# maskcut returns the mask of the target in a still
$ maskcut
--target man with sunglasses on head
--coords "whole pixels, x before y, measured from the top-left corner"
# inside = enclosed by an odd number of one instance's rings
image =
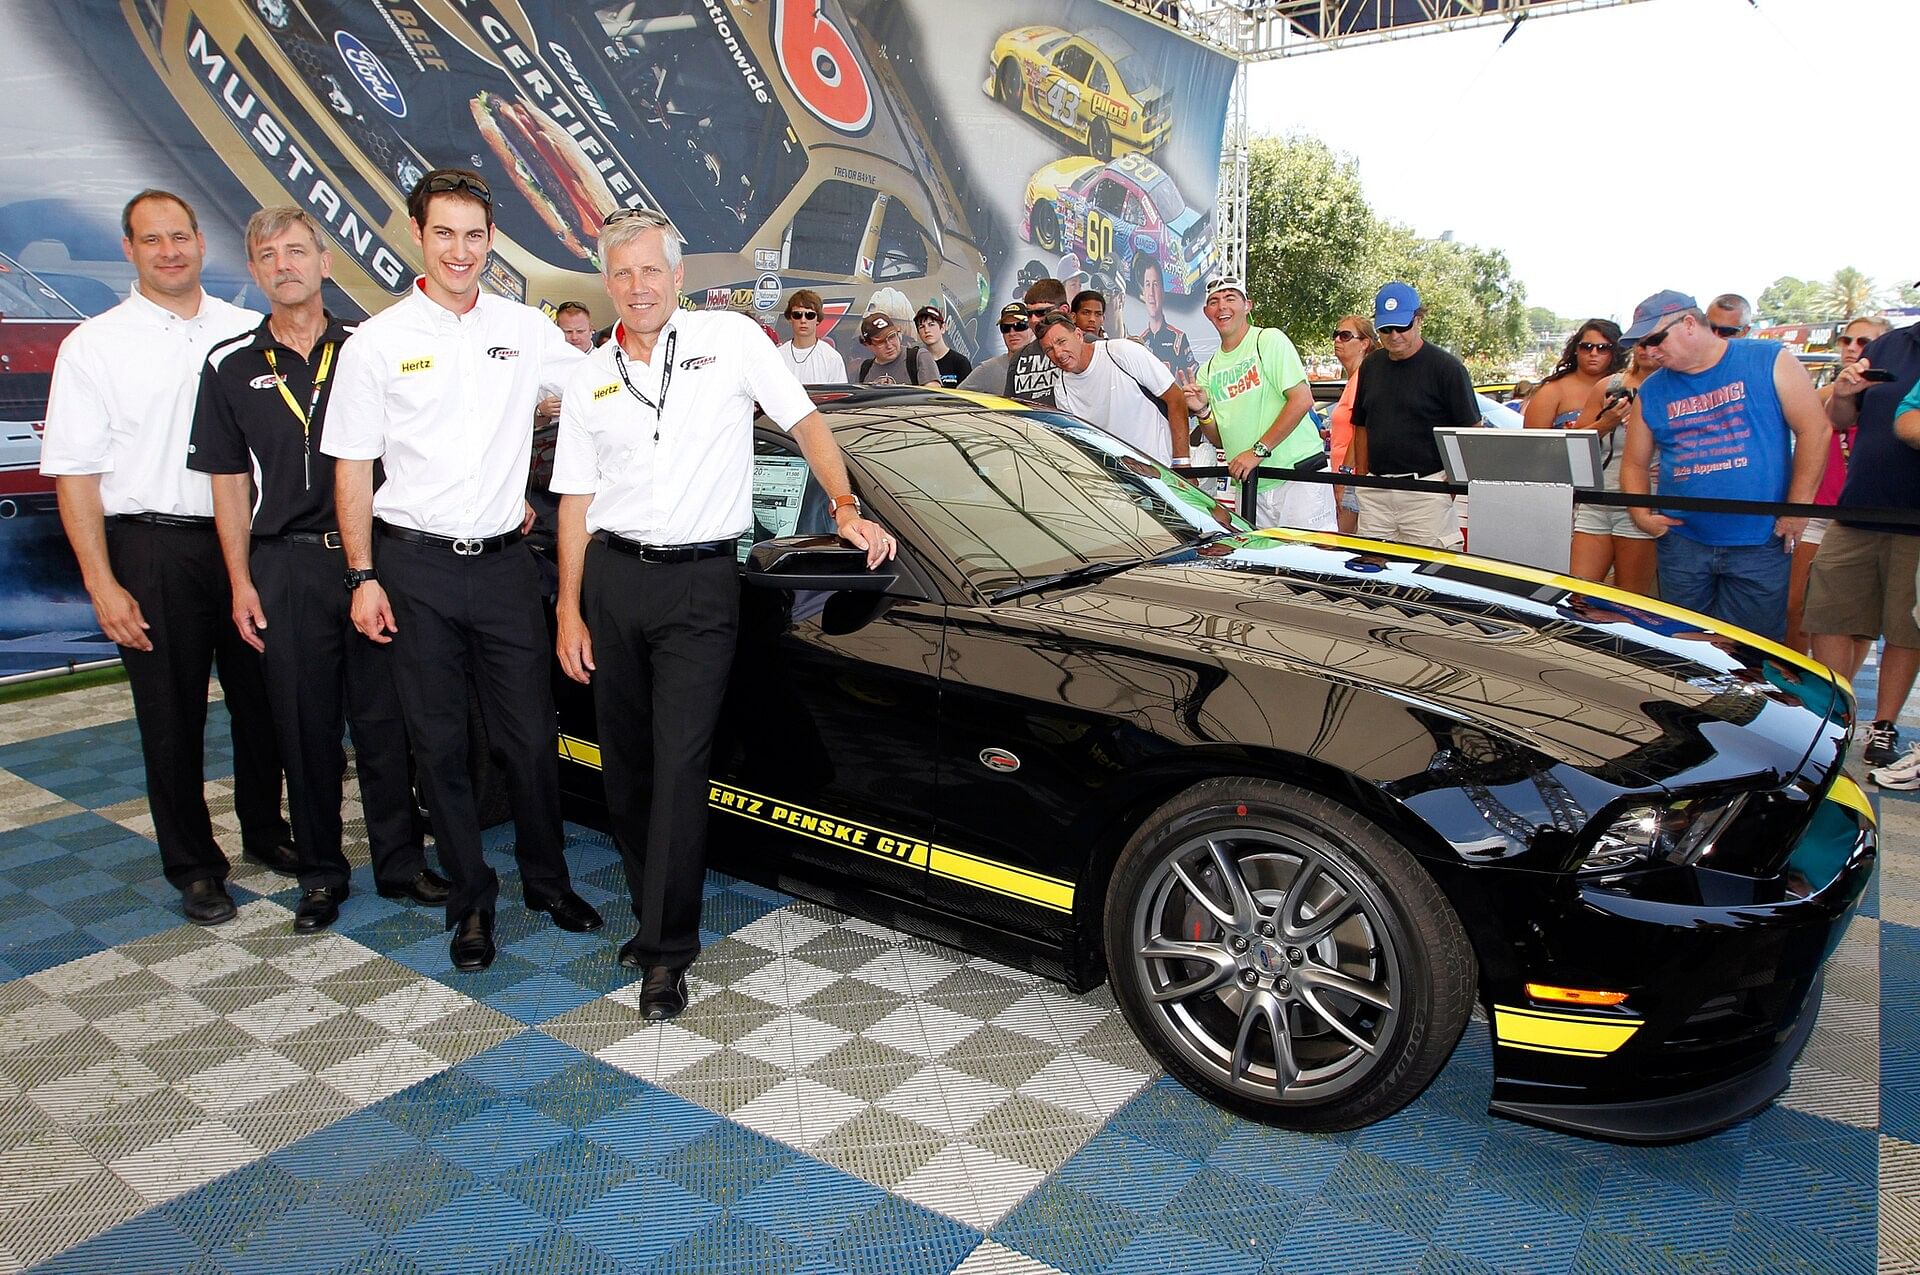
[[[1634,346],[1637,363],[1654,368],[1629,409],[1620,488],[1628,494],[1648,494],[1650,465],[1657,447],[1661,495],[1807,504],[1814,498],[1825,465],[1830,436],[1826,413],[1804,367],[1778,342],[1726,338],[1716,333],[1692,296],[1668,289],[1642,300],[1621,340]],[[1653,509],[1631,509],[1635,524],[1658,541],[1658,574],[1661,598],[1781,642],[1785,638],[1791,558],[1806,519],[1692,511],[1670,516]]]
[[[843,355],[829,343],[819,339],[823,305],[820,295],[811,289],[798,289],[789,297],[785,311],[792,333],[791,339],[777,347],[802,385],[845,384],[849,380]]]
[[[1717,335],[1727,340],[1747,338],[1752,329],[1753,305],[1741,294],[1727,293],[1714,298],[1707,308],[1705,318],[1707,325]]]
[[[620,316],[612,340],[574,373],[565,394],[554,485],[562,494],[556,651],[565,675],[592,687],[611,826],[629,881],[636,933],[619,951],[622,966],[644,970],[638,1008],[649,1021],[674,1018],[687,1006],[687,970],[700,950],[709,760],[734,655],[740,603],[736,549],[752,522],[755,405],[792,436],[818,483],[839,536],[864,551],[870,568],[894,555],[893,537],[861,515],[838,444],[783,357],[760,339],[752,321],[735,313],[677,309],[684,273],[681,240],[666,216],[651,210],[629,210],[607,219],[598,243],[605,286]]]
[[[1425,310],[1414,287],[1396,280],[1383,286],[1375,296],[1373,323],[1381,348],[1369,353],[1360,366],[1351,417],[1354,428],[1349,461],[1354,473],[1389,478],[1438,480],[1444,477],[1435,428],[1479,426],[1481,418],[1470,375],[1458,357],[1423,339]],[[1457,551],[1464,545],[1451,497],[1447,494],[1360,487],[1357,532],[1360,536]]]
[[[342,349],[322,452],[337,458],[336,497],[355,627],[376,643],[391,644],[397,683],[442,866],[453,881],[445,917],[455,969],[482,970],[494,960],[493,924],[499,880],[483,855],[472,769],[488,762],[469,753],[468,685],[476,687],[491,751],[501,761],[516,828],[515,848],[526,905],[570,932],[598,929],[601,916],[573,890],[564,854],[548,639],[537,562],[524,539],[533,511],[525,500],[534,405],[587,359],[540,310],[484,292],[480,280],[495,236],[490,187],[476,172],[437,168],[421,178],[407,198],[411,228],[426,269],[406,298],[365,322]],[[374,462],[384,466],[384,483],[373,491]]]

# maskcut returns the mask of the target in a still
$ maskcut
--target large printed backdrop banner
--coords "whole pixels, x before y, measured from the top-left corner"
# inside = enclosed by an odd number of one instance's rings
[[[265,309],[246,272],[239,231],[257,206],[293,202],[312,211],[333,237],[336,314],[374,313],[405,292],[419,263],[403,200],[419,174],[436,165],[472,166],[490,179],[499,227],[485,282],[496,293],[547,307],[575,298],[610,319],[593,249],[600,220],[618,206],[661,207],[687,239],[685,304],[745,310],[775,330],[781,294],[804,285],[825,297],[829,338],[852,355],[857,318],[872,304],[944,307],[952,344],[978,359],[1001,350],[997,309],[1040,275],[1108,292],[1110,334],[1205,329],[1196,296],[1212,252],[1216,174],[1233,61],[1148,18],[1096,0],[616,0],[0,0],[0,85],[9,104],[0,170],[0,675],[114,655],[96,629],[37,459],[53,352],[76,321],[116,304],[132,281],[117,222],[123,200],[143,186],[176,190],[196,204],[209,244],[207,291]]]

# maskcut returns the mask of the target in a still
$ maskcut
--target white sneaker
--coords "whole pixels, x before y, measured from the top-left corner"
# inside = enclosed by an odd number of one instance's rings
[[[1876,786],[1887,789],[1905,791],[1920,789],[1920,742],[1909,746],[1906,752],[1890,764],[1869,771],[1869,778]]]

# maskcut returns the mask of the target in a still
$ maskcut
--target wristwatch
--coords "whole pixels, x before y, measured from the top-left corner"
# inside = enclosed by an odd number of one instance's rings
[[[850,507],[857,517],[861,512],[861,507],[857,497],[850,493],[845,495],[831,498],[829,502],[829,514],[836,519],[841,509]]]
[[[371,567],[361,569],[349,568],[345,573],[345,587],[349,593],[353,592],[362,584],[376,579],[376,571]]]
[[[1258,457],[1262,459],[1269,458],[1272,454],[1272,448],[1267,445],[1262,441],[1256,441],[1252,446],[1250,450]]]

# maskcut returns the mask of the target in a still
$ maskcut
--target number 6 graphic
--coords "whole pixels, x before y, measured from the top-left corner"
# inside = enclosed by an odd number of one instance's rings
[[[873,119],[873,93],[849,43],[828,17],[820,0],[776,0],[773,22],[777,58],[785,80],[809,112],[834,129],[854,136],[865,132]]]

